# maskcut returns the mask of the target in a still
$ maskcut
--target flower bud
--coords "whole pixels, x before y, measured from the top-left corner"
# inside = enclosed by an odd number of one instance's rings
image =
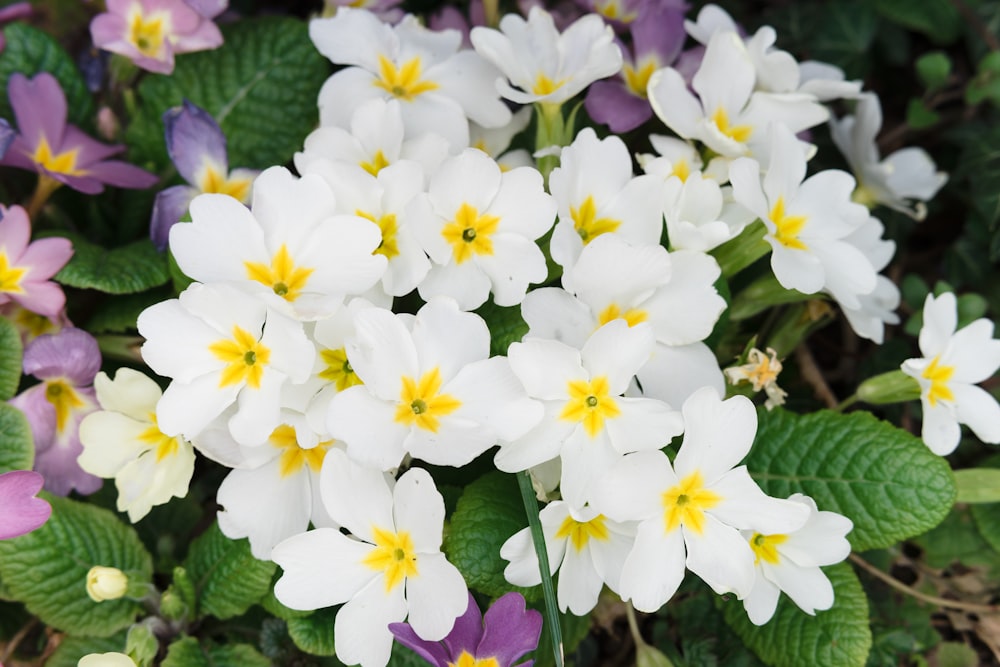
[[[643,643],[637,646],[636,657],[636,663],[637,667],[673,667],[671,661],[660,651],[647,644]]]
[[[100,566],[93,566],[87,574],[87,593],[93,601],[100,602],[121,598],[127,591],[129,581],[127,575],[117,568]]]
[[[126,654],[114,652],[100,654],[96,653],[88,654],[80,659],[78,663],[78,667],[136,667],[136,663]]]
[[[921,389],[917,380],[900,371],[892,371],[875,376],[864,381],[858,388],[856,392],[858,399],[870,404],[884,404],[904,402],[920,399]]]

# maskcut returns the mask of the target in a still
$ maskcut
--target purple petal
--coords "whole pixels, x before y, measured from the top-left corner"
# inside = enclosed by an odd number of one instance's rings
[[[517,593],[510,592],[500,597],[485,614],[485,629],[483,638],[475,654],[477,658],[495,657],[502,667],[508,667],[524,654],[537,648],[543,621],[542,616],[538,611],[526,609],[524,597]]]
[[[41,383],[26,390],[9,401],[11,405],[20,410],[25,416],[30,426],[35,447],[36,457],[51,446],[55,438],[56,418],[55,408],[46,398],[46,385]]]
[[[21,207],[16,205],[5,209],[0,206],[0,248],[4,249],[10,262],[20,264],[19,259],[27,247],[30,237],[31,227],[27,212]]]
[[[615,133],[628,132],[640,126],[652,116],[652,110],[647,99],[632,95],[623,82],[618,79],[595,81],[590,87],[585,98],[585,107],[591,118],[597,122],[606,124]]]
[[[184,216],[192,199],[198,194],[198,190],[194,187],[183,185],[178,185],[166,189],[158,193],[154,202],[150,228],[150,237],[157,249],[161,251],[165,250],[168,246],[170,228]]]
[[[34,467],[45,479],[45,489],[54,494],[64,496],[74,490],[83,495],[93,493],[104,484],[101,478],[86,472],[79,465],[77,460],[83,448],[78,436],[79,421],[94,409],[73,415],[73,421],[62,438],[57,437],[49,448],[42,452],[37,452]],[[79,389],[80,394],[88,394],[96,408],[96,398],[91,390]]]
[[[105,144],[91,137],[73,125],[69,125],[66,129],[62,143],[58,148],[58,152],[62,152],[76,149],[76,166],[81,169],[86,168],[90,165],[104,160],[123,151],[125,147],[121,145],[113,145]]]
[[[206,159],[215,164],[220,171],[224,173],[228,171],[226,140],[217,122],[208,112],[185,100],[182,106],[169,109],[163,115],[166,145],[169,155],[183,178],[193,185],[197,185],[198,172],[203,166]]]
[[[210,19],[222,13],[228,6],[228,0],[185,0],[186,4],[204,18]]]
[[[457,658],[464,650],[474,657],[483,635],[483,628],[482,615],[473,595],[469,592],[469,601],[466,611],[457,618],[451,632],[444,638],[443,642],[452,658]]]
[[[23,1],[25,2],[17,2],[9,5],[0,10],[0,23],[6,23],[22,19],[26,19],[30,17],[33,11],[31,2]]]
[[[0,118],[0,159],[2,159],[7,150],[13,142],[16,134],[9,124],[7,120]]]
[[[72,243],[67,239],[59,237],[51,237],[36,240],[29,245],[20,258],[20,265],[30,267],[26,279],[33,281],[41,281],[50,279],[68,262],[74,252]]]
[[[684,9],[657,2],[646,2],[638,18],[630,25],[636,62],[641,61],[646,54],[655,53],[661,67],[672,64],[682,50],[686,37],[684,25]]]
[[[151,173],[134,165],[119,161],[111,160],[97,163],[87,166],[87,172],[92,178],[97,179],[101,182],[110,185],[123,188],[144,189],[150,187],[158,181],[158,177]]]
[[[173,46],[174,53],[179,54],[215,49],[223,44],[224,39],[218,27],[212,22],[208,20],[203,20],[196,30],[180,37]]]
[[[390,623],[388,627],[398,643],[412,650],[429,663],[438,667],[449,667],[449,656],[440,643],[424,640],[419,637],[408,623]]]
[[[51,515],[51,506],[44,500],[34,497],[42,488],[44,481],[43,477],[35,471],[18,470],[0,474],[0,539],[8,539],[29,533],[44,524]]]
[[[75,328],[67,328],[57,333],[41,336],[28,345],[24,352],[23,371],[42,380],[65,375],[73,384],[80,386],[91,385],[96,374],[100,369],[101,357],[96,339],[85,331]]]
[[[26,310],[51,318],[57,316],[63,309],[65,305],[65,295],[60,286],[52,281],[34,282],[26,281],[21,284],[25,292],[18,294],[11,294],[11,298]]]
[[[42,72],[30,80],[21,73],[14,73],[10,78],[8,84],[8,94],[17,122],[19,133],[30,146],[37,147],[42,137],[46,138],[53,150],[60,146],[66,126],[67,111],[66,98],[57,80],[50,73]]]

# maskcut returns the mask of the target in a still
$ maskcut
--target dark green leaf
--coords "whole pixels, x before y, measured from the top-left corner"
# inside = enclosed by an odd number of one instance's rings
[[[946,53],[939,51],[935,51],[925,54],[916,60],[915,67],[918,75],[925,86],[929,90],[934,90],[944,86],[951,72],[952,63],[950,59]]]
[[[0,402],[0,472],[5,472],[13,470],[31,470],[34,459],[34,445],[30,426],[23,412],[8,403]]]
[[[123,631],[109,637],[64,637],[59,643],[58,647],[45,662],[46,667],[76,667],[80,659],[86,655],[93,653],[124,652],[126,645],[126,633]]]
[[[162,663],[162,667],[270,667],[270,661],[250,645],[237,643],[227,644],[214,644],[208,641],[201,643],[193,637],[185,637],[172,643],[168,648],[167,656]]]
[[[247,539],[231,540],[221,533],[216,522],[193,542],[184,566],[194,585],[198,599],[197,616],[211,615],[221,619],[230,618],[241,614],[267,594],[276,565],[272,562],[258,560],[252,556]]]
[[[157,251],[149,240],[135,242],[119,248],[107,249],[94,244],[77,235],[67,235],[73,243],[74,254],[70,261],[55,277],[58,282],[77,288],[92,289],[111,294],[128,294],[140,292],[165,284],[170,279],[165,255]]]
[[[922,33],[936,43],[945,44],[953,42],[958,36],[962,26],[962,19],[954,3],[947,0],[876,0],[875,5],[880,14],[890,20],[912,30]]]
[[[22,374],[22,362],[23,348],[18,330],[6,317],[0,317],[0,401],[5,401],[15,396]]]
[[[908,104],[906,114],[906,121],[909,126],[914,129],[924,129],[935,125],[940,119],[940,114],[927,107],[923,101],[917,98],[911,98]]]
[[[307,616],[287,619],[288,632],[297,647],[311,655],[330,656],[335,655],[334,632],[334,621],[339,607],[321,609]]]

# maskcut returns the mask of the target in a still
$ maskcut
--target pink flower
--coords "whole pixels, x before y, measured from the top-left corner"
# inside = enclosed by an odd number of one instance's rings
[[[209,16],[204,15],[199,11],[220,13],[227,3],[221,2],[197,2],[187,3],[182,0],[107,0],[108,12],[95,16],[90,26],[92,38],[96,47],[126,56],[139,67],[157,73],[170,74],[174,67],[174,55],[217,48],[223,43],[223,37]]]
[[[69,240],[62,238],[46,238],[29,243],[31,227],[27,213],[20,205],[7,208],[0,206],[0,305],[13,301],[29,311],[52,318],[59,314],[65,303],[65,296],[61,288],[50,280],[68,261],[74,252]]]
[[[0,474],[0,539],[9,539],[29,533],[43,525],[51,515],[51,506],[44,500],[34,497],[43,486],[43,477],[34,471],[18,470]]]

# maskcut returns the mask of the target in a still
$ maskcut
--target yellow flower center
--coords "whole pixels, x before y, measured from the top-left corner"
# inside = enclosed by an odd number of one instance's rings
[[[499,663],[496,658],[492,657],[480,658],[475,657],[463,650],[456,661],[447,663],[448,667],[500,667]]]
[[[169,15],[164,12],[154,12],[147,16],[142,15],[142,7],[138,2],[134,2],[131,7],[130,14],[128,40],[135,47],[145,56],[154,58],[159,56],[162,51],[170,26]]]
[[[402,386],[399,403],[394,418],[396,422],[409,426],[415,425],[420,428],[436,433],[440,426],[440,417],[450,414],[461,406],[461,402],[452,395],[439,393],[442,383],[439,370],[437,367],[422,375],[419,380],[405,376],[401,378]]]
[[[372,158],[371,162],[362,162],[358,165],[373,176],[377,176],[379,172],[390,164],[381,149],[379,149]]]
[[[686,182],[691,173],[690,165],[686,159],[681,158],[673,164],[671,175],[679,178],[682,182]]]
[[[594,3],[594,11],[610,20],[626,24],[633,22],[637,17],[637,13],[626,11],[622,6],[619,0],[611,0],[603,2],[598,2]]]
[[[548,95],[556,91],[564,84],[566,80],[562,79],[558,81],[554,81],[543,73],[539,73],[531,92],[536,95]]]
[[[633,94],[639,97],[646,98],[647,92],[648,82],[653,73],[658,68],[658,64],[655,58],[646,59],[641,66],[636,67],[629,63],[624,63],[622,71],[624,81],[628,90]]]
[[[24,290],[21,286],[21,282],[24,276],[28,272],[26,268],[11,265],[5,249],[0,248],[0,292],[14,294],[23,294]]]
[[[940,365],[940,355],[937,355],[924,370],[921,375],[931,383],[927,393],[927,400],[933,408],[939,400],[950,401],[954,401],[954,395],[948,384],[955,370],[955,366]]]
[[[649,318],[646,310],[631,308],[623,312],[618,304],[612,303],[599,314],[598,319],[598,328],[616,319],[624,319],[630,327],[645,321]]]
[[[219,388],[243,382],[254,389],[259,388],[265,365],[269,362],[270,350],[259,342],[248,332],[234,324],[232,338],[219,340],[209,346],[209,351],[219,359],[227,364],[222,370]]]
[[[382,239],[379,245],[373,253],[383,255],[389,261],[399,255],[397,238],[398,226],[395,214],[386,214],[377,218],[372,214],[356,210],[355,215],[369,220],[375,223],[381,231]]]
[[[474,255],[493,255],[493,245],[490,236],[497,231],[500,220],[499,216],[487,215],[480,215],[477,209],[467,203],[463,203],[456,214],[455,219],[444,226],[441,233],[444,238],[452,247],[456,264],[462,264]]]
[[[335,385],[338,391],[343,391],[352,386],[363,384],[362,380],[356,375],[347,357],[345,347],[336,349],[325,349],[320,352],[320,356],[326,368],[318,374],[320,378]]]
[[[664,508],[665,532],[669,533],[682,525],[698,534],[703,532],[705,519],[704,512],[722,501],[722,497],[712,491],[703,488],[703,478],[700,471],[695,471],[687,476],[675,486],[663,493],[662,500]]]
[[[418,576],[417,559],[412,539],[407,531],[394,532],[373,526],[373,533],[375,548],[362,560],[362,564],[374,570],[383,572],[385,576],[385,590],[387,594],[403,582],[408,577]]]
[[[248,203],[252,184],[252,178],[230,178],[222,171],[218,169],[213,165],[205,164],[197,178],[197,187],[204,193],[213,193],[229,195],[243,203]]]
[[[785,205],[783,197],[779,197],[772,208],[769,217],[776,227],[775,238],[783,245],[788,248],[802,250],[807,250],[808,246],[798,238],[808,219],[806,216],[787,215],[785,211]]]
[[[756,556],[755,563],[759,563],[762,560],[768,563],[776,565],[780,563],[780,556],[776,547],[784,542],[788,539],[787,535],[782,534],[768,535],[763,535],[759,533],[754,533],[749,543],[752,550]]]
[[[23,308],[17,307],[11,317],[19,328],[27,332],[30,338],[34,338],[47,333],[52,333],[58,330],[57,325],[51,320],[45,316],[34,313]]]
[[[752,126],[748,125],[742,125],[730,126],[728,115],[724,108],[718,107],[712,116],[712,120],[721,133],[731,139],[739,143],[745,143],[749,138],[753,130]]]
[[[385,56],[379,55],[379,62],[380,78],[374,81],[374,85],[388,92],[395,97],[407,101],[411,101],[421,94],[437,89],[439,85],[432,81],[421,80],[422,63],[419,56],[413,57],[399,68]]]
[[[596,205],[592,196],[588,196],[578,208],[571,208],[570,213],[574,223],[574,227],[585,245],[598,236],[605,233],[616,231],[622,222],[611,218],[598,218]]]
[[[572,380],[567,383],[569,398],[559,416],[561,419],[583,423],[585,429],[589,436],[594,437],[603,429],[605,419],[617,418],[620,414],[620,409],[614,399],[609,393],[609,384],[606,376],[597,376],[590,381],[584,380]]]
[[[45,136],[41,136],[32,158],[33,161],[48,171],[54,173],[59,173],[72,176],[84,175],[87,171],[77,169],[76,164],[78,148],[71,149],[58,154],[54,154]]]
[[[172,437],[165,434],[158,428],[158,423],[155,413],[148,413],[147,420],[152,424],[139,435],[139,440],[149,445],[154,454],[157,463],[168,457],[172,456],[176,454],[180,445],[180,440],[176,437]]]
[[[269,439],[271,445],[283,451],[280,455],[279,464],[279,475],[284,478],[297,472],[306,466],[315,473],[319,472],[326,454],[333,441],[324,441],[311,448],[304,448],[299,445],[294,428],[288,425],[282,425],[274,429]]]
[[[606,519],[603,515],[599,515],[586,522],[579,522],[568,515],[557,531],[555,537],[563,539],[568,538],[577,552],[581,551],[591,539],[606,542],[609,538],[609,533],[605,523]]]
[[[56,429],[59,434],[63,432],[69,422],[69,418],[73,410],[81,408],[85,405],[84,401],[68,381],[61,379],[46,381],[45,399],[54,406],[56,417]]]
[[[272,259],[270,267],[264,263],[244,262],[248,278],[271,287],[275,294],[290,302],[295,301],[300,295],[314,269],[306,267],[296,267],[294,261],[283,243]]]

